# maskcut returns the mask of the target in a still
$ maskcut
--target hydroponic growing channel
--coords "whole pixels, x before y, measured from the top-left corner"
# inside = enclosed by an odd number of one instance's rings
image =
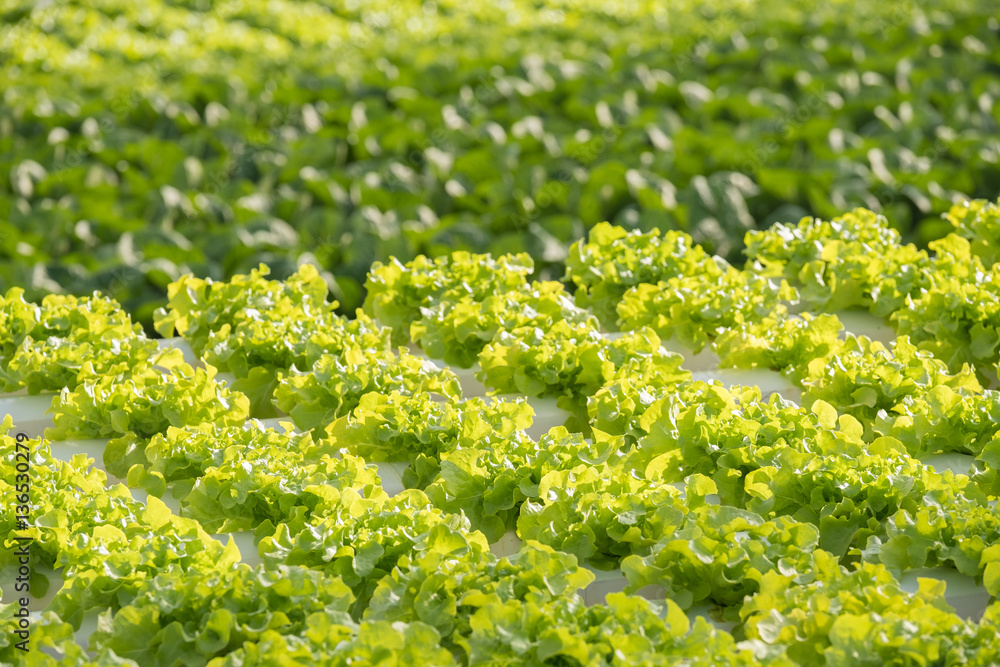
[[[741,269],[705,252],[682,232],[636,233],[603,223],[571,249],[564,281],[533,281],[530,256],[467,254],[372,265],[364,306],[352,319],[336,314],[323,278],[307,263],[286,281],[269,280],[267,266],[223,283],[186,275],[169,286],[169,304],[153,316],[161,339],[148,338],[114,300],[51,295],[33,304],[12,288],[0,304],[4,508],[3,617],[29,614],[29,664],[197,665],[360,664],[732,665],[995,664],[1000,660],[1000,512],[1000,394],[996,391],[1000,335],[1000,269],[982,232],[1000,225],[999,207],[979,200],[952,209],[955,232],[923,251],[902,243],[885,219],[861,208],[828,222],[812,219],[747,234],[747,263]],[[30,544],[29,591],[20,588],[19,544]],[[11,634],[0,642],[0,660],[24,660]]]

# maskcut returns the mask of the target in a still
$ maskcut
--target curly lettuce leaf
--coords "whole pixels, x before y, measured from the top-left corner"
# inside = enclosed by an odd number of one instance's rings
[[[523,431],[531,425],[533,410],[526,401],[487,400],[480,398],[443,402],[424,392],[407,395],[394,391],[388,394],[372,392],[361,397],[358,407],[351,413],[332,422],[326,429],[327,438],[319,442],[312,451],[332,453],[340,448],[373,462],[412,461],[419,457],[437,460],[442,453],[479,446],[486,447],[508,440],[516,431]]]
[[[421,308],[421,316],[410,325],[410,338],[431,357],[462,368],[471,367],[484,347],[496,338],[499,333],[526,327],[549,329],[554,323],[564,321],[571,325],[586,324],[596,328],[598,323],[589,312],[575,305],[560,282],[536,282],[505,292],[488,295],[484,298],[466,296],[456,300],[443,300],[433,306]]]
[[[302,452],[272,445],[253,449],[234,446],[227,448],[219,465],[208,469],[181,502],[181,514],[197,520],[212,533],[255,531],[260,535],[271,534],[277,524],[288,524],[289,530],[296,531],[309,523],[342,511],[355,515],[377,509],[387,497],[375,470],[368,467],[364,460],[346,454],[339,458],[324,456],[315,462],[306,462]]]
[[[602,222],[591,228],[588,239],[582,239],[571,246],[566,262],[564,281],[570,281],[576,286],[575,299],[578,306],[590,309],[607,329],[616,330],[618,316],[616,309],[626,292],[638,285],[651,284],[681,276],[703,276],[707,279],[719,276],[723,271],[719,264],[684,232],[669,231],[661,235],[658,229],[643,233]]]
[[[534,271],[534,262],[527,253],[509,254],[494,258],[488,254],[474,254],[464,251],[457,251],[448,256],[431,259],[421,255],[404,265],[393,257],[386,263],[374,262],[365,283],[367,294],[362,308],[379,323],[392,329],[392,344],[399,345],[409,343],[410,324],[420,318],[421,308],[429,308],[442,301],[457,301],[465,297],[481,300],[493,295],[517,289],[526,284],[526,277]]]
[[[76,387],[85,364],[90,364],[97,373],[105,373],[118,364],[129,364],[150,359],[158,354],[157,342],[145,337],[140,326],[134,323],[118,302],[96,293],[88,298],[53,294],[45,297],[37,304],[26,302],[23,289],[15,287],[0,297],[0,391],[11,392],[23,389],[32,394]]]
[[[167,339],[176,333],[188,341],[193,351],[200,356],[205,352],[212,332],[219,332],[225,324],[233,327],[265,317],[270,320],[278,320],[281,315],[296,313],[318,316],[330,313],[337,306],[337,302],[327,302],[328,286],[314,265],[304,264],[285,281],[266,280],[271,271],[262,263],[248,275],[235,275],[230,281],[215,281],[209,278],[203,279],[186,273],[168,286],[168,304],[154,313],[155,330]]]
[[[297,428],[304,430],[324,428],[336,419],[349,414],[360,405],[361,398],[370,392],[411,394],[422,392],[439,394],[447,398],[457,398],[462,394],[457,376],[451,370],[441,369],[429,361],[400,350],[400,354],[350,347],[341,355],[323,354],[309,371],[299,371],[293,367],[291,374],[283,377],[279,380],[274,399],[276,406],[291,417]]]
[[[629,289],[623,296],[617,307],[618,323],[621,330],[627,331],[649,326],[664,340],[674,339],[695,353],[699,352],[723,331],[729,329],[741,329],[772,315],[784,302],[795,301],[796,293],[782,280],[779,285],[766,278],[727,266],[720,274],[700,274],[676,277],[654,284],[645,283]]]
[[[346,613],[354,599],[350,589],[336,577],[302,567],[278,565],[272,568],[254,568],[242,564],[228,571],[165,572],[149,579],[130,603],[114,613],[105,613],[91,638],[91,642],[144,665],[205,664],[213,658],[224,656],[266,636],[269,630],[291,635],[305,634],[314,614],[323,614],[334,620],[351,621]]]

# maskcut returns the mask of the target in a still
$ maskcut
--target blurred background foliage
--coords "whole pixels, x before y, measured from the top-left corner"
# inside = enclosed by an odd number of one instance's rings
[[[56,1],[0,0],[0,289],[23,285],[32,299],[50,291],[84,293],[98,289],[120,300],[147,327],[170,282],[186,272],[222,280],[266,262],[280,279],[305,262],[319,266],[346,313],[361,305],[363,280],[372,261],[464,250],[532,253],[540,277],[561,277],[567,244],[604,219],[628,228],[685,230],[708,250],[736,260],[747,230],[811,215],[830,218],[860,205],[884,213],[907,239],[924,245],[951,227],[940,218],[955,200],[1000,194],[1000,13],[992,1],[942,0],[870,3],[853,0],[694,1],[581,0],[474,3],[400,0]]]

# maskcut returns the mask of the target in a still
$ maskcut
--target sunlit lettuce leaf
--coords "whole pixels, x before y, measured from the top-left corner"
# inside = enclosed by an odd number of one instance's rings
[[[394,391],[388,394],[372,392],[361,397],[358,407],[351,413],[332,422],[326,429],[328,438],[316,443],[315,451],[333,451],[344,449],[369,461],[412,461],[422,454],[425,458],[436,459],[445,452],[473,447],[486,447],[503,442],[530,426],[533,410],[526,401],[489,400],[474,398],[457,401],[438,401],[430,394],[421,392],[408,395]]]
[[[471,367],[484,347],[496,338],[499,333],[526,327],[549,328],[556,322],[564,321],[570,324],[589,324],[596,328],[597,322],[589,312],[576,305],[561,283],[551,282],[537,282],[504,292],[490,294],[482,298],[475,295],[463,296],[459,299],[444,299],[432,306],[421,309],[419,318],[410,325],[410,338],[431,357],[464,368]]]
[[[745,603],[741,612],[747,637],[751,642],[785,647],[786,655],[800,664],[835,665],[857,665],[859,660],[881,664],[903,664],[907,661],[947,656],[952,659],[997,656],[995,637],[989,639],[989,630],[995,631],[995,621],[985,628],[956,616],[944,600],[944,582],[922,578],[917,593],[904,592],[895,578],[884,566],[864,562],[855,568],[844,568],[828,555],[816,551],[816,566],[810,571],[785,574],[773,569],[762,577],[760,592]]]
[[[296,531],[311,522],[343,511],[354,517],[378,509],[386,498],[376,471],[368,467],[364,460],[346,454],[339,458],[325,456],[314,462],[307,462],[302,451],[288,448],[282,444],[249,448],[233,445],[226,449],[219,465],[208,468],[181,502],[181,513],[197,520],[208,530],[215,533],[254,531],[261,535],[271,534],[277,524],[288,524],[289,530]]]
[[[171,337],[175,332],[187,340],[196,354],[201,355],[205,350],[211,333],[219,331],[228,323],[231,328],[260,317],[262,313],[270,313],[269,318],[278,319],[273,315],[295,312],[321,317],[337,306],[336,302],[327,303],[329,288],[312,264],[304,264],[285,281],[267,280],[270,268],[262,264],[247,275],[235,275],[228,281],[217,281],[199,278],[188,273],[171,283],[168,289],[168,305],[155,313],[156,331],[165,337]]]
[[[366,607],[380,579],[388,575],[402,558],[429,551],[460,555],[488,551],[488,544],[482,534],[470,531],[469,522],[460,515],[446,514],[431,507],[426,496],[421,491],[411,490],[391,498],[380,508],[353,514],[343,512],[323,518],[294,532],[285,524],[279,524],[273,534],[264,538],[259,545],[259,552],[265,564],[301,565],[340,577],[353,591],[358,600],[351,611],[358,619]]]
[[[407,395],[419,392],[430,392],[448,398],[456,398],[462,394],[458,379],[452,371],[439,368],[429,361],[408,353],[401,349],[399,354],[353,347],[339,355],[325,354],[318,358],[310,370],[302,371],[293,368],[291,374],[281,378],[275,391],[275,405],[289,416],[300,430],[324,428],[336,419],[346,415],[359,406],[362,396],[373,391],[388,393],[394,391]]]
[[[643,234],[601,221],[590,230],[588,240],[581,239],[571,246],[566,262],[565,280],[576,286],[575,300],[579,306],[590,308],[606,328],[617,330],[618,315],[615,311],[626,292],[638,285],[653,284],[673,278],[688,276],[703,276],[706,280],[723,275],[723,268],[684,232],[671,231],[661,234],[657,229]]]
[[[622,331],[631,331],[648,325],[664,340],[674,339],[696,353],[727,329],[741,329],[772,315],[783,302],[796,300],[795,291],[784,282],[770,279],[727,266],[717,274],[712,273],[678,276],[655,284],[645,283],[629,289],[617,306],[618,324]]]
[[[305,634],[315,613],[350,624],[347,613],[354,599],[350,589],[339,578],[297,566],[251,567],[243,564],[229,571],[197,571],[161,573],[145,582],[130,604],[113,613],[106,613],[91,637],[92,642],[145,665],[203,664],[215,657],[223,656],[263,637],[270,631],[290,635]]]
[[[528,254],[522,253],[493,257],[488,254],[473,254],[463,250],[433,260],[422,255],[405,264],[394,258],[385,263],[378,261],[372,264],[365,286],[367,293],[363,307],[376,321],[392,329],[392,343],[399,345],[409,341],[410,323],[419,319],[422,308],[432,307],[442,300],[456,300],[469,296],[474,300],[481,300],[491,295],[516,289],[526,284],[526,278],[533,270],[535,264]]]

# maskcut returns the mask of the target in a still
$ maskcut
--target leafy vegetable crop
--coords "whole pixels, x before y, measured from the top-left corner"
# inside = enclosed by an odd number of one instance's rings
[[[326,279],[306,264],[287,280],[270,280],[267,266],[225,281],[188,277],[169,287],[170,303],[156,316],[165,333],[180,332],[196,356],[147,340],[113,299],[54,297],[31,305],[14,289],[0,312],[31,379],[55,362],[52,439],[106,441],[102,463],[128,486],[116,486],[83,455],[55,458],[73,445],[18,436],[13,415],[3,421],[0,499],[18,511],[0,516],[4,599],[0,619],[17,618],[7,596],[19,538],[33,539],[32,595],[54,594],[30,641],[44,665],[55,650],[73,664],[240,666],[276,664],[274,659],[322,664],[798,665],[995,664],[1000,562],[998,391],[991,388],[994,348],[977,344],[993,322],[988,300],[968,295],[992,289],[994,269],[964,222],[990,215],[986,204],[971,202],[950,212],[956,231],[923,251],[909,245],[877,214],[859,209],[828,222],[814,219],[750,234],[750,261],[739,271],[677,232],[632,233],[604,224],[574,250],[579,260],[563,283],[534,279],[527,256],[457,253],[445,259],[392,260],[373,267],[369,306],[352,320],[336,314]],[[779,371],[796,384],[773,393],[751,373],[685,369],[686,356],[663,349],[661,334],[695,349],[710,345],[724,366]],[[893,325],[898,335],[885,345],[845,329],[858,315],[822,311],[840,306],[871,310],[877,336]],[[473,372],[494,396],[464,397],[461,385]],[[626,332],[601,333],[600,310],[616,312]],[[69,638],[96,619],[86,653]],[[276,425],[249,418],[265,408],[286,413]],[[442,365],[392,343],[414,342]],[[941,330],[917,319],[939,307]],[[967,285],[950,307],[933,299]],[[25,663],[6,638],[0,656]],[[535,420],[564,424],[540,433]]]

